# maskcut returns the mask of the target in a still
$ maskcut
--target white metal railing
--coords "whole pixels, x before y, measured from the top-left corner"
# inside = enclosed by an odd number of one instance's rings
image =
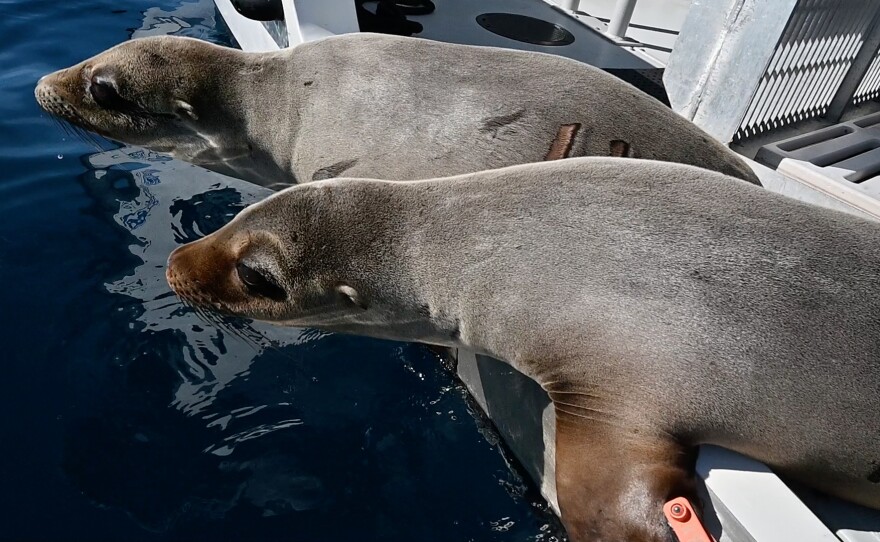
[[[866,101],[880,97],[880,52],[874,56],[874,57],[864,77],[859,85],[853,98],[853,103],[857,105]]]
[[[606,33],[610,36],[617,38],[621,38],[625,37],[628,28],[636,5],[636,0],[618,0],[615,5],[614,11],[610,19]]]
[[[741,139],[808,118],[825,115],[865,41],[866,34],[880,8],[880,3],[862,0],[801,0],[797,4],[738,130],[735,139]]]
[[[637,0],[617,0],[615,4],[614,10],[607,27],[606,34],[613,38],[624,38],[628,29],[636,6]],[[578,10],[580,0],[556,0],[560,7],[573,12]]]
[[[804,120],[820,117],[825,121],[838,122],[848,107],[880,96],[880,0],[713,0],[692,4],[665,71],[664,80],[673,108],[723,142],[740,141]]]

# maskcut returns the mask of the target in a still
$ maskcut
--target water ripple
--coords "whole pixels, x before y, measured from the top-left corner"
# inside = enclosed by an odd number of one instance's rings
[[[219,456],[230,456],[233,452],[236,444],[268,435],[276,431],[303,424],[302,420],[298,419],[290,419],[268,424],[263,424],[248,430],[237,433],[223,439],[224,444],[220,445],[212,445],[205,448],[204,452],[213,454]]]

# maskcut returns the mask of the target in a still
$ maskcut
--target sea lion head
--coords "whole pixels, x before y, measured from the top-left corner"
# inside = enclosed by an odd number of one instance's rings
[[[230,131],[216,125],[220,117],[212,110],[222,98],[217,89],[224,88],[211,82],[228,73],[240,52],[195,39],[163,36],[138,39],[125,42],[78,64],[44,76],[36,85],[35,96],[40,106],[46,111],[78,127],[124,143],[138,145],[162,152],[169,152],[192,161],[199,152],[210,146],[210,141],[215,133]]]
[[[169,256],[166,271],[167,282],[181,299],[199,308],[230,315],[246,317],[285,325],[321,327],[327,329],[371,334],[369,328],[380,328],[413,305],[400,286],[392,293],[386,291],[372,279],[377,268],[376,243],[382,242],[378,235],[374,239],[370,233],[376,229],[367,216],[364,223],[355,233],[344,225],[352,223],[343,217],[357,211],[357,199],[335,195],[335,180],[298,186],[282,191],[244,210],[223,228],[201,239],[179,247]],[[401,281],[391,264],[388,281]],[[389,247],[382,246],[383,258],[390,260]]]

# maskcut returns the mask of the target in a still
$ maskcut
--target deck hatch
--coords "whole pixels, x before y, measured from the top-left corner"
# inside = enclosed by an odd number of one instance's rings
[[[526,43],[547,46],[563,46],[571,44],[575,41],[574,35],[562,26],[540,19],[523,15],[508,13],[483,13],[476,18],[479,25],[490,32],[507,38]]]

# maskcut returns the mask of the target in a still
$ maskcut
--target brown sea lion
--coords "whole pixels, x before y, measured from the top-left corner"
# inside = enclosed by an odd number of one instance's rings
[[[79,64],[44,77],[34,90],[42,108],[76,125],[112,139],[161,152],[262,185],[276,187],[342,176],[405,180],[438,177],[569,156],[625,156],[685,163],[721,172],[758,184],[757,177],[740,157],[659,102],[617,78],[594,67],[554,55],[371,34],[352,34],[320,40],[274,53],[247,53],[193,39],[164,36],[127,41]]]
[[[573,540],[673,541],[661,507],[677,495],[693,498],[693,457],[698,444],[717,444],[765,462],[781,474],[831,494],[875,509],[880,506],[880,223],[794,201],[725,176],[689,166],[623,158],[577,158],[409,183],[340,179],[292,187],[248,208],[219,231],[175,250],[169,259],[166,278],[180,297],[204,308],[290,325],[465,348],[504,360],[541,384],[555,405],[557,493],[562,518]]]

